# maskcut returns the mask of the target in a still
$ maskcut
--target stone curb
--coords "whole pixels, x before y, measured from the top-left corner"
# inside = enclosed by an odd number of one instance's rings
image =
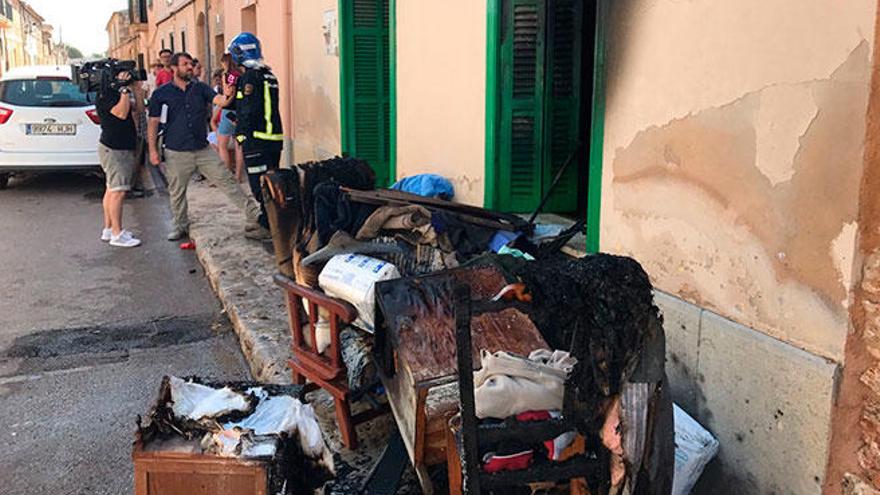
[[[268,383],[288,384],[292,380],[287,362],[290,352],[290,337],[288,329],[287,313],[282,292],[272,281],[275,265],[274,256],[269,254],[260,243],[244,238],[244,214],[232,205],[222,192],[203,181],[190,184],[188,194],[191,240],[195,243],[197,256],[213,289],[232,323],[254,379]]]

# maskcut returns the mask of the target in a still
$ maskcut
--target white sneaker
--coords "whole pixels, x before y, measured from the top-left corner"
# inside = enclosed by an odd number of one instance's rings
[[[102,232],[100,237],[101,241],[108,242],[111,240],[112,234],[112,229],[108,228],[103,228]]]
[[[141,240],[134,238],[130,232],[126,230],[122,230],[118,236],[112,236],[109,242],[110,246],[123,247],[135,247],[141,245]]]

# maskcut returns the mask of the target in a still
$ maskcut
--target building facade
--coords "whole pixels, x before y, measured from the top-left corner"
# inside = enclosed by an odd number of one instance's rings
[[[148,27],[149,23],[147,4],[147,0],[129,0],[128,8],[113,13],[108,21],[106,28],[109,43],[108,44],[107,56],[121,60],[133,60],[137,62],[139,68],[146,69],[149,63]]]
[[[169,49],[175,52],[186,51],[201,62],[206,70],[206,78],[210,71],[218,67],[219,59],[224,47],[222,35],[224,12],[221,0],[164,0],[160,1],[132,0],[134,4],[146,2],[147,17],[146,40],[145,46],[148,51],[145,58],[148,65],[156,60],[161,49]]]
[[[46,22],[29,4],[19,0],[1,0],[0,5],[0,73],[14,67],[30,65],[46,65],[67,63],[67,50],[53,39],[53,27]]]

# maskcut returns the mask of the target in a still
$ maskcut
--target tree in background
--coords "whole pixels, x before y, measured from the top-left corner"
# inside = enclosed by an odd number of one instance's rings
[[[83,55],[81,51],[75,47],[68,45],[66,47],[69,59],[79,59],[83,58]]]

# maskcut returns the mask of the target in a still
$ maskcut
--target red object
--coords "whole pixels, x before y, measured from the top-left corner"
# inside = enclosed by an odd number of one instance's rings
[[[173,72],[169,69],[162,68],[164,69],[160,69],[156,76],[156,86],[157,88],[173,80]]]
[[[516,420],[520,422],[543,421],[553,418],[549,411],[545,410],[541,411],[526,411],[516,415]]]
[[[0,124],[5,124],[9,119],[13,113],[13,110],[4,107],[0,107]]]
[[[98,114],[96,109],[88,109],[90,110],[86,110],[86,114],[93,123],[97,125],[100,125],[100,118]]]
[[[493,473],[501,471],[513,471],[525,469],[530,465],[533,459],[533,450],[529,450],[518,453],[509,455],[501,455],[487,454],[484,458],[483,470],[488,473]]]
[[[184,242],[179,245],[179,248],[183,250],[191,250],[195,249],[195,243],[191,241],[187,241],[189,242]]]
[[[236,86],[239,78],[241,74],[236,70],[232,70],[225,74],[225,81],[228,86]]]

